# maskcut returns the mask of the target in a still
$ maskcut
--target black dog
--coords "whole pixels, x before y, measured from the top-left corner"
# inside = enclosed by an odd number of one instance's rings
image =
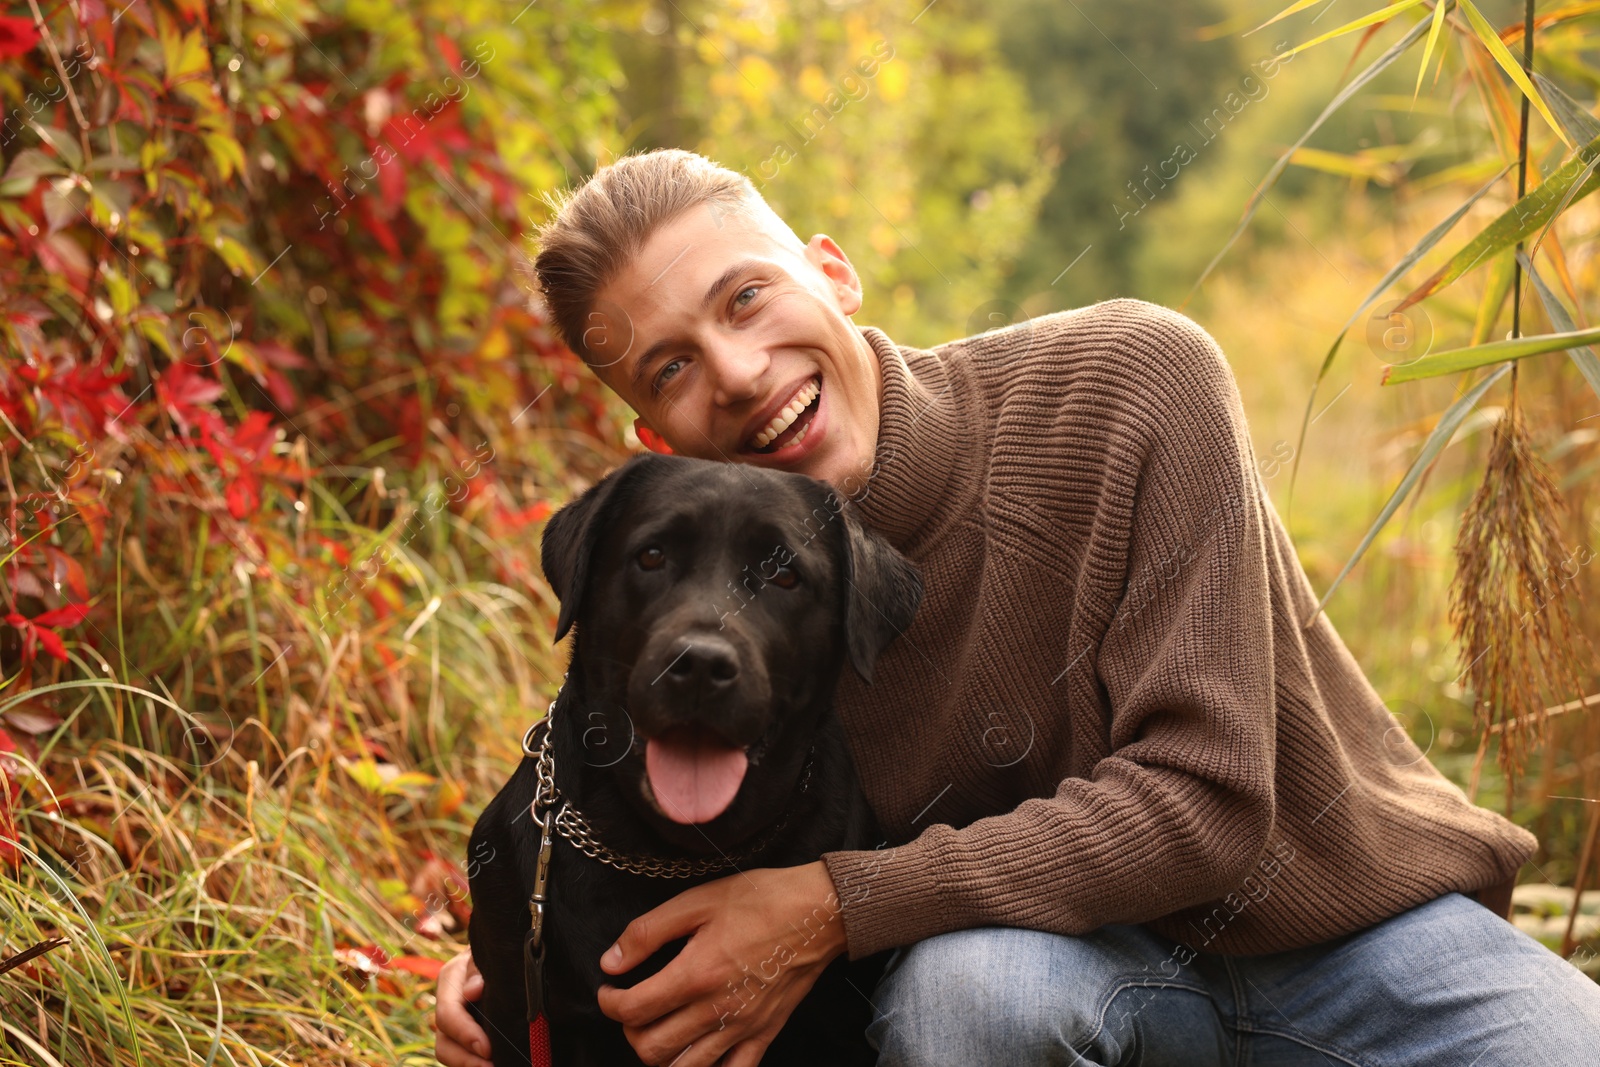
[[[830,698],[846,659],[870,683],[876,657],[912,621],[923,590],[917,569],[849,513],[829,484],[799,474],[673,456],[641,455],[630,460],[550,518],[541,544],[544,572],[561,602],[556,641],[577,623],[570,667],[551,720],[556,785],[564,803],[579,810],[607,850],[634,858],[677,862],[738,856],[738,868],[796,866],[832,850],[874,847],[876,831]],[[685,879],[646,875],[602,862],[558,833],[550,865],[542,984],[556,1065],[639,1064],[619,1025],[599,1012],[596,990],[603,983],[627,987],[659,971],[685,943],[674,941],[621,979],[603,974],[598,960],[631,920],[693,885],[735,873],[732,868]],[[528,756],[478,820],[469,842],[472,915],[468,939],[486,988],[474,1008],[491,1037],[496,1067],[528,1064],[523,947],[540,838],[528,810],[535,794],[536,760]],[[766,1065],[873,1064],[875,1055],[862,1035],[885,954],[853,963],[841,956],[827,968],[762,1059]],[[748,979],[729,999],[736,1006],[759,988]]]

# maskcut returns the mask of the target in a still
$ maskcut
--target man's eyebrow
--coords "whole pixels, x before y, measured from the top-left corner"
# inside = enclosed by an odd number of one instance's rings
[[[734,264],[722,273],[708,288],[702,300],[702,310],[708,309],[715,301],[721,292],[741,275],[763,265],[762,260],[748,259]],[[670,339],[663,339],[654,343],[646,349],[635,364],[630,376],[630,385],[635,394],[642,390],[647,367],[655,356],[674,342]]]
[[[724,271],[708,289],[702,301],[702,310],[708,309],[717,298],[721,291],[734,281],[739,275],[763,265],[760,260],[749,259],[734,264]]]

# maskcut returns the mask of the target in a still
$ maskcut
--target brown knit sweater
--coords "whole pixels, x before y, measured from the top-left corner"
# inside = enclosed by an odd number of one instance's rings
[[[1453,890],[1469,892],[1507,882],[1537,846],[1533,835],[1471,802],[1433,767],[1389,712],[1324,614],[1301,630],[1317,599],[1259,476],[1235,379],[1216,341],[1186,316],[1142,301],[1121,298],[926,350],[898,347],[877,328],[861,329],[884,369],[882,412],[874,469],[846,490],[867,520],[921,567],[927,592],[914,625],[885,652],[871,686],[847,671],[836,701],[867,792],[893,847],[828,854],[852,958],[956,929],[996,924],[1078,935],[1108,923],[1141,923],[1196,950],[1241,954],[1282,950],[1335,938]]]

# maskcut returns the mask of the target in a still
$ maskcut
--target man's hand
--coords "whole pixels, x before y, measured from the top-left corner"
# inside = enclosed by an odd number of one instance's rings
[[[613,975],[626,973],[667,942],[690,935],[682,952],[657,974],[626,990],[606,985],[599,990],[599,1006],[606,1015],[622,1024],[628,1041],[645,1064],[679,1067],[754,1067],[828,963],[846,950],[841,906],[825,864],[819,861],[796,868],[753,870],[694,887],[634,920],[601,960],[602,970]]]
[[[467,1010],[467,1002],[476,1000],[482,995],[484,982],[468,950],[458,954],[442,966],[437,984],[436,1033],[435,1056],[444,1067],[491,1067],[489,1037]]]

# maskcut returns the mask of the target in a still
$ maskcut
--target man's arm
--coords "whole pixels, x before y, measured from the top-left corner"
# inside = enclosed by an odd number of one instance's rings
[[[1132,507],[1099,519],[1128,527],[1124,598],[1098,641],[1070,669],[1091,672],[1108,707],[1108,754],[1087,778],[1064,778],[1054,793],[959,829],[935,824],[905,845],[871,852],[837,852],[823,856],[838,889],[852,958],[954,929],[1007,924],[1075,935],[1111,922],[1142,922],[1221,896],[1235,888],[1264,852],[1274,815],[1275,699],[1267,519],[1236,384],[1217,344],[1192,321],[1170,312],[1158,317],[1155,332],[1128,346],[1127,426],[1136,427],[1141,458]],[[1065,664],[1083,651],[1063,648]]]

